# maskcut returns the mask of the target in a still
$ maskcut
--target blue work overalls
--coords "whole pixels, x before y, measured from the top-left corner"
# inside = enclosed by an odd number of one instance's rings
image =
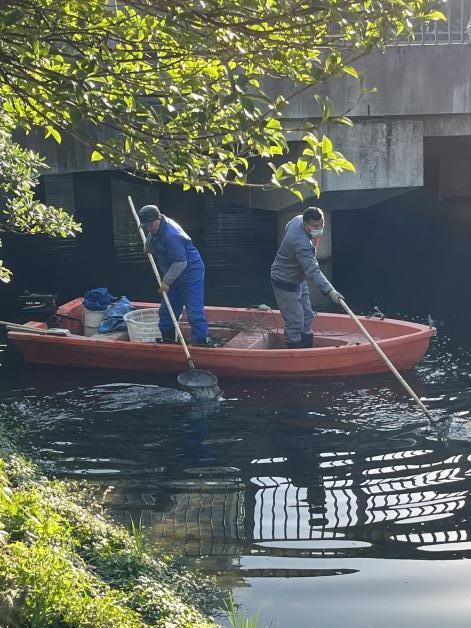
[[[186,262],[187,266],[177,279],[171,284],[168,294],[169,301],[178,320],[184,307],[186,308],[188,320],[191,326],[192,338],[195,342],[204,342],[208,335],[208,327],[204,309],[204,283],[205,267],[198,251],[190,238],[178,223],[162,214],[159,230],[151,239],[152,251],[164,276],[174,262]],[[168,309],[163,300],[159,310],[159,327],[164,337],[169,337],[174,328]]]

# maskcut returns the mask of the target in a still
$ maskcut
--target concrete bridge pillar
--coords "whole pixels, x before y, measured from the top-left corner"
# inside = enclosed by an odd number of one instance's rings
[[[439,197],[471,199],[471,159],[464,157],[446,157],[440,159],[439,176]]]

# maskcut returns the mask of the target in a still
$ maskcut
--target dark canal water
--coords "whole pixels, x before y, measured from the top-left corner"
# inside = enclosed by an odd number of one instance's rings
[[[423,321],[431,314],[440,332],[423,363],[406,377],[434,412],[453,417],[448,438],[444,443],[423,429],[424,420],[389,375],[305,383],[221,382],[225,397],[218,407],[198,407],[172,389],[174,382],[133,374],[92,373],[22,366],[11,351],[1,353],[0,414],[7,425],[21,426],[25,444],[36,446],[42,460],[62,477],[85,478],[107,492],[105,501],[114,517],[122,522],[142,518],[148,537],[184,554],[189,562],[218,575],[221,584],[231,590],[244,611],[251,614],[260,609],[260,623],[285,628],[351,628],[413,626],[433,628],[469,626],[471,613],[471,410],[470,307],[469,269],[471,260],[469,208],[457,205],[419,207],[411,195],[402,208],[386,203],[374,212],[349,212],[336,218],[333,274],[335,283],[359,313],[376,304],[388,314]]]

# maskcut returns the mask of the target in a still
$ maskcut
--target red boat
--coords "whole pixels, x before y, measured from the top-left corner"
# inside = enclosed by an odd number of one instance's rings
[[[320,313],[314,322],[314,349],[283,349],[283,323],[279,310],[269,310],[216,307],[206,307],[211,336],[222,339],[223,346],[214,348],[192,347],[191,352],[196,368],[209,370],[218,376],[230,378],[257,378],[294,380],[387,372],[386,365],[346,314]],[[67,336],[48,335],[25,331],[9,331],[8,336],[14,343],[27,362],[62,366],[175,374],[187,369],[187,364],[180,344],[169,344],[130,341],[127,332],[117,332],[84,337],[81,322],[64,317],[62,326],[72,332]],[[437,332],[433,327],[400,320],[359,317],[366,328],[398,369],[411,369],[422,359],[428,348],[430,339]],[[67,303],[59,308],[58,314],[82,319],[82,298]],[[44,322],[27,322],[28,328],[45,329]],[[182,317],[182,332],[186,338],[189,334],[189,326]],[[157,307],[150,303],[134,303],[137,308]]]

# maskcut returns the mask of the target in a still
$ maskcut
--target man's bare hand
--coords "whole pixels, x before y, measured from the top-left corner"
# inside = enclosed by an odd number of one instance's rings
[[[168,284],[164,281],[162,281],[160,285],[159,292],[161,293],[168,292],[170,288],[169,284]]]

